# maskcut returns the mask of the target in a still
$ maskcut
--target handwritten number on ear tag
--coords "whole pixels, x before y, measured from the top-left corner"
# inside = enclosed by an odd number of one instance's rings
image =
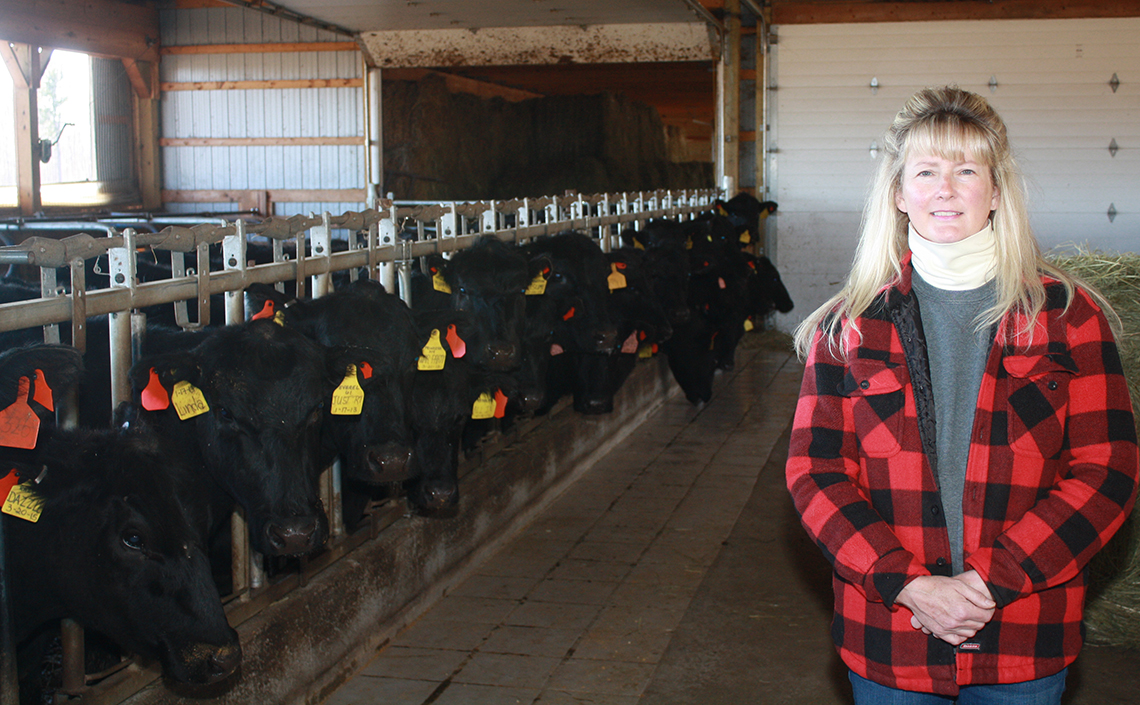
[[[428,342],[423,348],[417,366],[420,371],[436,371],[444,369],[446,361],[446,352],[443,347],[440,338],[440,333],[438,329],[433,329]]]
[[[12,487],[0,511],[6,514],[35,523],[41,516],[43,503],[43,499],[36,494],[33,483],[24,483]]]
[[[471,418],[475,420],[480,420],[493,418],[495,414],[496,406],[495,402],[489,392],[482,392],[473,404]]]
[[[17,398],[10,406],[0,411],[0,445],[17,448],[30,449],[35,447],[38,436],[40,421],[27,402],[30,392],[30,383],[27,376],[19,377]]]
[[[209,411],[209,407],[201,390],[194,386],[189,381],[180,381],[175,384],[171,396],[171,401],[180,420],[186,420],[200,415]]]
[[[530,283],[525,291],[525,295],[541,295],[545,293],[547,280],[542,272],[539,272]]]
[[[438,271],[434,273],[432,280],[433,288],[437,291],[448,294],[452,293],[450,287],[444,278],[442,272]]]
[[[358,415],[362,412],[364,397],[364,392],[359,383],[357,377],[355,364],[348,364],[345,376],[333,393],[330,414],[335,415],[347,415],[351,416]]]

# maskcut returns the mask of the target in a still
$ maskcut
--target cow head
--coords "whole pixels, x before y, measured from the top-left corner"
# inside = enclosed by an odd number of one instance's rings
[[[266,319],[218,329],[191,351],[156,355],[139,361],[130,372],[136,404],[141,407],[140,420],[157,428],[161,436],[184,452],[191,453],[206,472],[247,512],[252,543],[259,552],[272,555],[305,554],[322,545],[327,535],[327,521],[317,490],[321,425],[333,391],[346,375],[340,360],[331,360],[328,350],[298,332]],[[188,406],[178,406],[181,398]]]

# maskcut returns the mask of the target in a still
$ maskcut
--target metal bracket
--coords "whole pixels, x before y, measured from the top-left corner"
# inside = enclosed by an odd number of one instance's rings
[[[1115,156],[1119,149],[1118,145],[1114,137],[1110,142],[1108,149],[1111,157],[1115,157]]]
[[[1118,212],[1116,209],[1114,204],[1110,204],[1109,208],[1107,212],[1108,218],[1110,222],[1114,222],[1114,220]]]
[[[1117,74],[1115,72],[1108,83],[1113,93],[1116,93],[1118,88],[1120,84],[1120,81]]]

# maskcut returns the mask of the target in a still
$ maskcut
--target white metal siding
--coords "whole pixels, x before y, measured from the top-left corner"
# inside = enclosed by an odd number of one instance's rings
[[[1005,119],[1016,155],[1026,176],[1033,225],[1044,248],[1084,243],[1105,251],[1140,251],[1140,42],[1140,18],[1121,19],[974,21],[779,26],[773,53],[774,106],[772,172],[778,209],[778,266],[797,306],[791,314],[779,316],[778,326],[789,330],[836,291],[850,268],[864,198],[876,163],[869,153],[906,99],[923,86],[953,83],[985,96]],[[1108,84],[1115,72],[1121,83],[1115,93]],[[1119,212],[1111,223],[1107,214],[1111,204]],[[1109,144],[1114,138],[1120,150],[1111,157]],[[876,78],[880,87],[872,93],[871,79]]]
[[[171,138],[361,137],[361,145],[301,146],[167,147],[163,149],[164,189],[177,190],[251,189],[339,189],[365,187],[363,136],[363,88],[340,88],[168,91],[162,97],[162,137]],[[359,51],[332,51],[185,55],[166,55],[161,62],[162,82],[237,81],[362,78]],[[344,41],[344,37],[241,8],[167,10],[160,13],[163,46]],[[290,215],[300,212],[359,210],[363,203],[277,203],[277,214]],[[168,204],[171,209],[185,212],[213,209],[233,210],[236,206],[228,204]]]

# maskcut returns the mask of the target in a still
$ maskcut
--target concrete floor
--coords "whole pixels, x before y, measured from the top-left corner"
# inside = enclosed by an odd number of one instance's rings
[[[544,704],[653,705],[763,703],[850,704],[845,672],[830,643],[830,568],[799,526],[782,480],[788,430],[803,369],[792,355],[769,337],[749,336],[738,354],[736,371],[719,378],[713,400],[698,410],[677,395],[458,586],[378,652],[372,661],[325,701],[325,705],[419,705]],[[1071,674],[1067,705],[1140,703],[1140,654],[1122,649],[1087,648]]]

